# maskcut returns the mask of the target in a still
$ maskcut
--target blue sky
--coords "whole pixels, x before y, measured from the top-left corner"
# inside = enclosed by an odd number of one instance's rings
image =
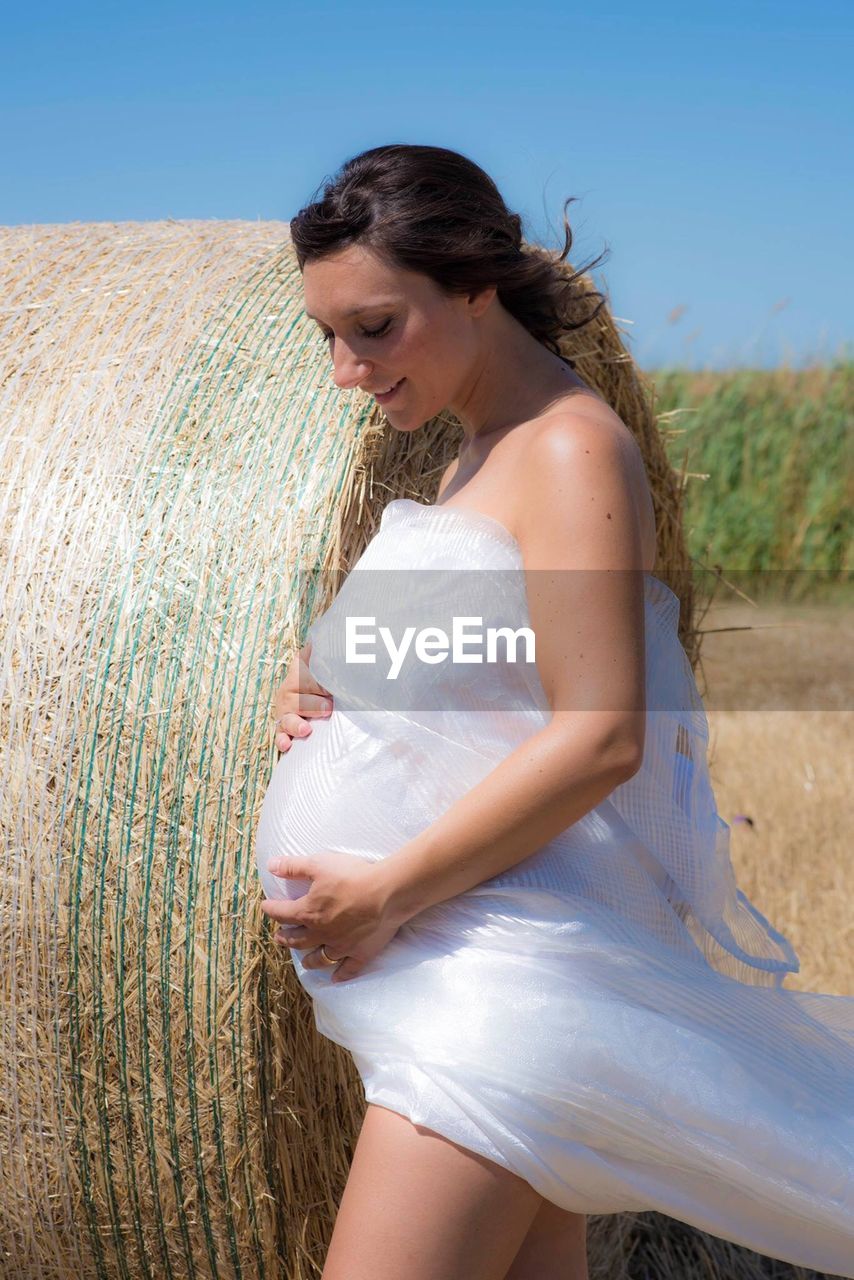
[[[629,334],[628,346],[643,368],[801,365],[850,351],[854,289],[851,247],[854,8],[850,0],[721,0],[714,4],[600,2],[468,5],[441,1],[409,8],[394,3],[164,4],[149,0],[141,5],[46,4],[6,9],[0,65],[0,127],[4,182],[0,222],[9,224],[176,218],[288,219],[347,157],[387,141],[428,143],[460,150],[489,171],[532,239],[558,246],[565,197],[580,197],[569,208],[575,266],[610,250],[593,275]]]

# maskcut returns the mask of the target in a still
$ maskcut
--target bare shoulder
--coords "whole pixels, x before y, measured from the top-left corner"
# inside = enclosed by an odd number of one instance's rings
[[[591,405],[588,397],[587,407],[582,410],[567,408],[549,414],[528,424],[524,454],[533,464],[573,457],[592,451],[623,458],[628,462],[637,460],[643,465],[639,446],[633,434],[615,411],[603,401]]]
[[[572,547],[580,562],[615,567],[651,568],[655,550],[654,516],[642,453],[633,433],[613,410],[603,402],[579,411],[561,410],[529,424],[515,462],[514,532],[524,552],[528,550],[532,562],[544,563],[554,545]]]

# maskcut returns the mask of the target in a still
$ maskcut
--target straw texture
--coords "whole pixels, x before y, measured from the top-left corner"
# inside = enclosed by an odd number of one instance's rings
[[[317,1276],[365,1104],[350,1056],[315,1031],[311,1005],[271,936],[251,851],[258,811],[276,757],[270,701],[314,615],[326,606],[394,496],[430,500],[462,436],[457,422],[441,416],[410,436],[396,434],[369,396],[336,388],[315,326],[304,317],[299,274],[284,222],[170,221],[0,228],[0,539],[3,586],[0,661],[3,748],[0,811],[6,862],[0,890],[3,1079],[0,1094],[0,1269],[4,1277]],[[605,307],[591,326],[566,335],[564,351],[636,434],[646,459],[658,523],[658,574],[681,598],[680,636],[694,664],[700,652],[680,516],[684,477],[672,473],[656,421],[653,390],[633,364]]]

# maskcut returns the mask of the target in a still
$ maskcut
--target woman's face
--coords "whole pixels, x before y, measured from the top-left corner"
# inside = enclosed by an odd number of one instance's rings
[[[377,399],[391,424],[400,431],[414,430],[454,403],[476,365],[482,340],[477,320],[495,296],[495,287],[467,297],[447,297],[428,276],[387,265],[370,251],[357,245],[304,265],[303,288],[306,311],[327,337],[336,385],[345,388],[357,387],[374,395],[400,382],[389,399]]]

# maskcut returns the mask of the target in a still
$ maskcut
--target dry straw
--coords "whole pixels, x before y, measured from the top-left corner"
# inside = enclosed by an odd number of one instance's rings
[[[275,758],[271,699],[305,630],[371,535],[387,500],[405,495],[429,502],[461,436],[458,423],[438,418],[411,435],[396,434],[368,396],[335,388],[316,328],[304,317],[300,281],[285,222],[169,221],[12,227],[2,230],[0,353],[3,602],[0,659],[3,722],[2,825],[6,852],[1,894],[3,1079],[0,1095],[0,1271],[6,1280],[78,1277],[317,1277],[365,1107],[350,1055],[316,1032],[310,1004],[262,912],[252,843],[260,804]],[[658,523],[658,573],[682,598],[682,638],[694,662],[698,648],[680,519],[683,478],[671,472],[655,421],[653,397],[605,307],[592,325],[566,335],[564,351],[636,434],[648,467]]]

